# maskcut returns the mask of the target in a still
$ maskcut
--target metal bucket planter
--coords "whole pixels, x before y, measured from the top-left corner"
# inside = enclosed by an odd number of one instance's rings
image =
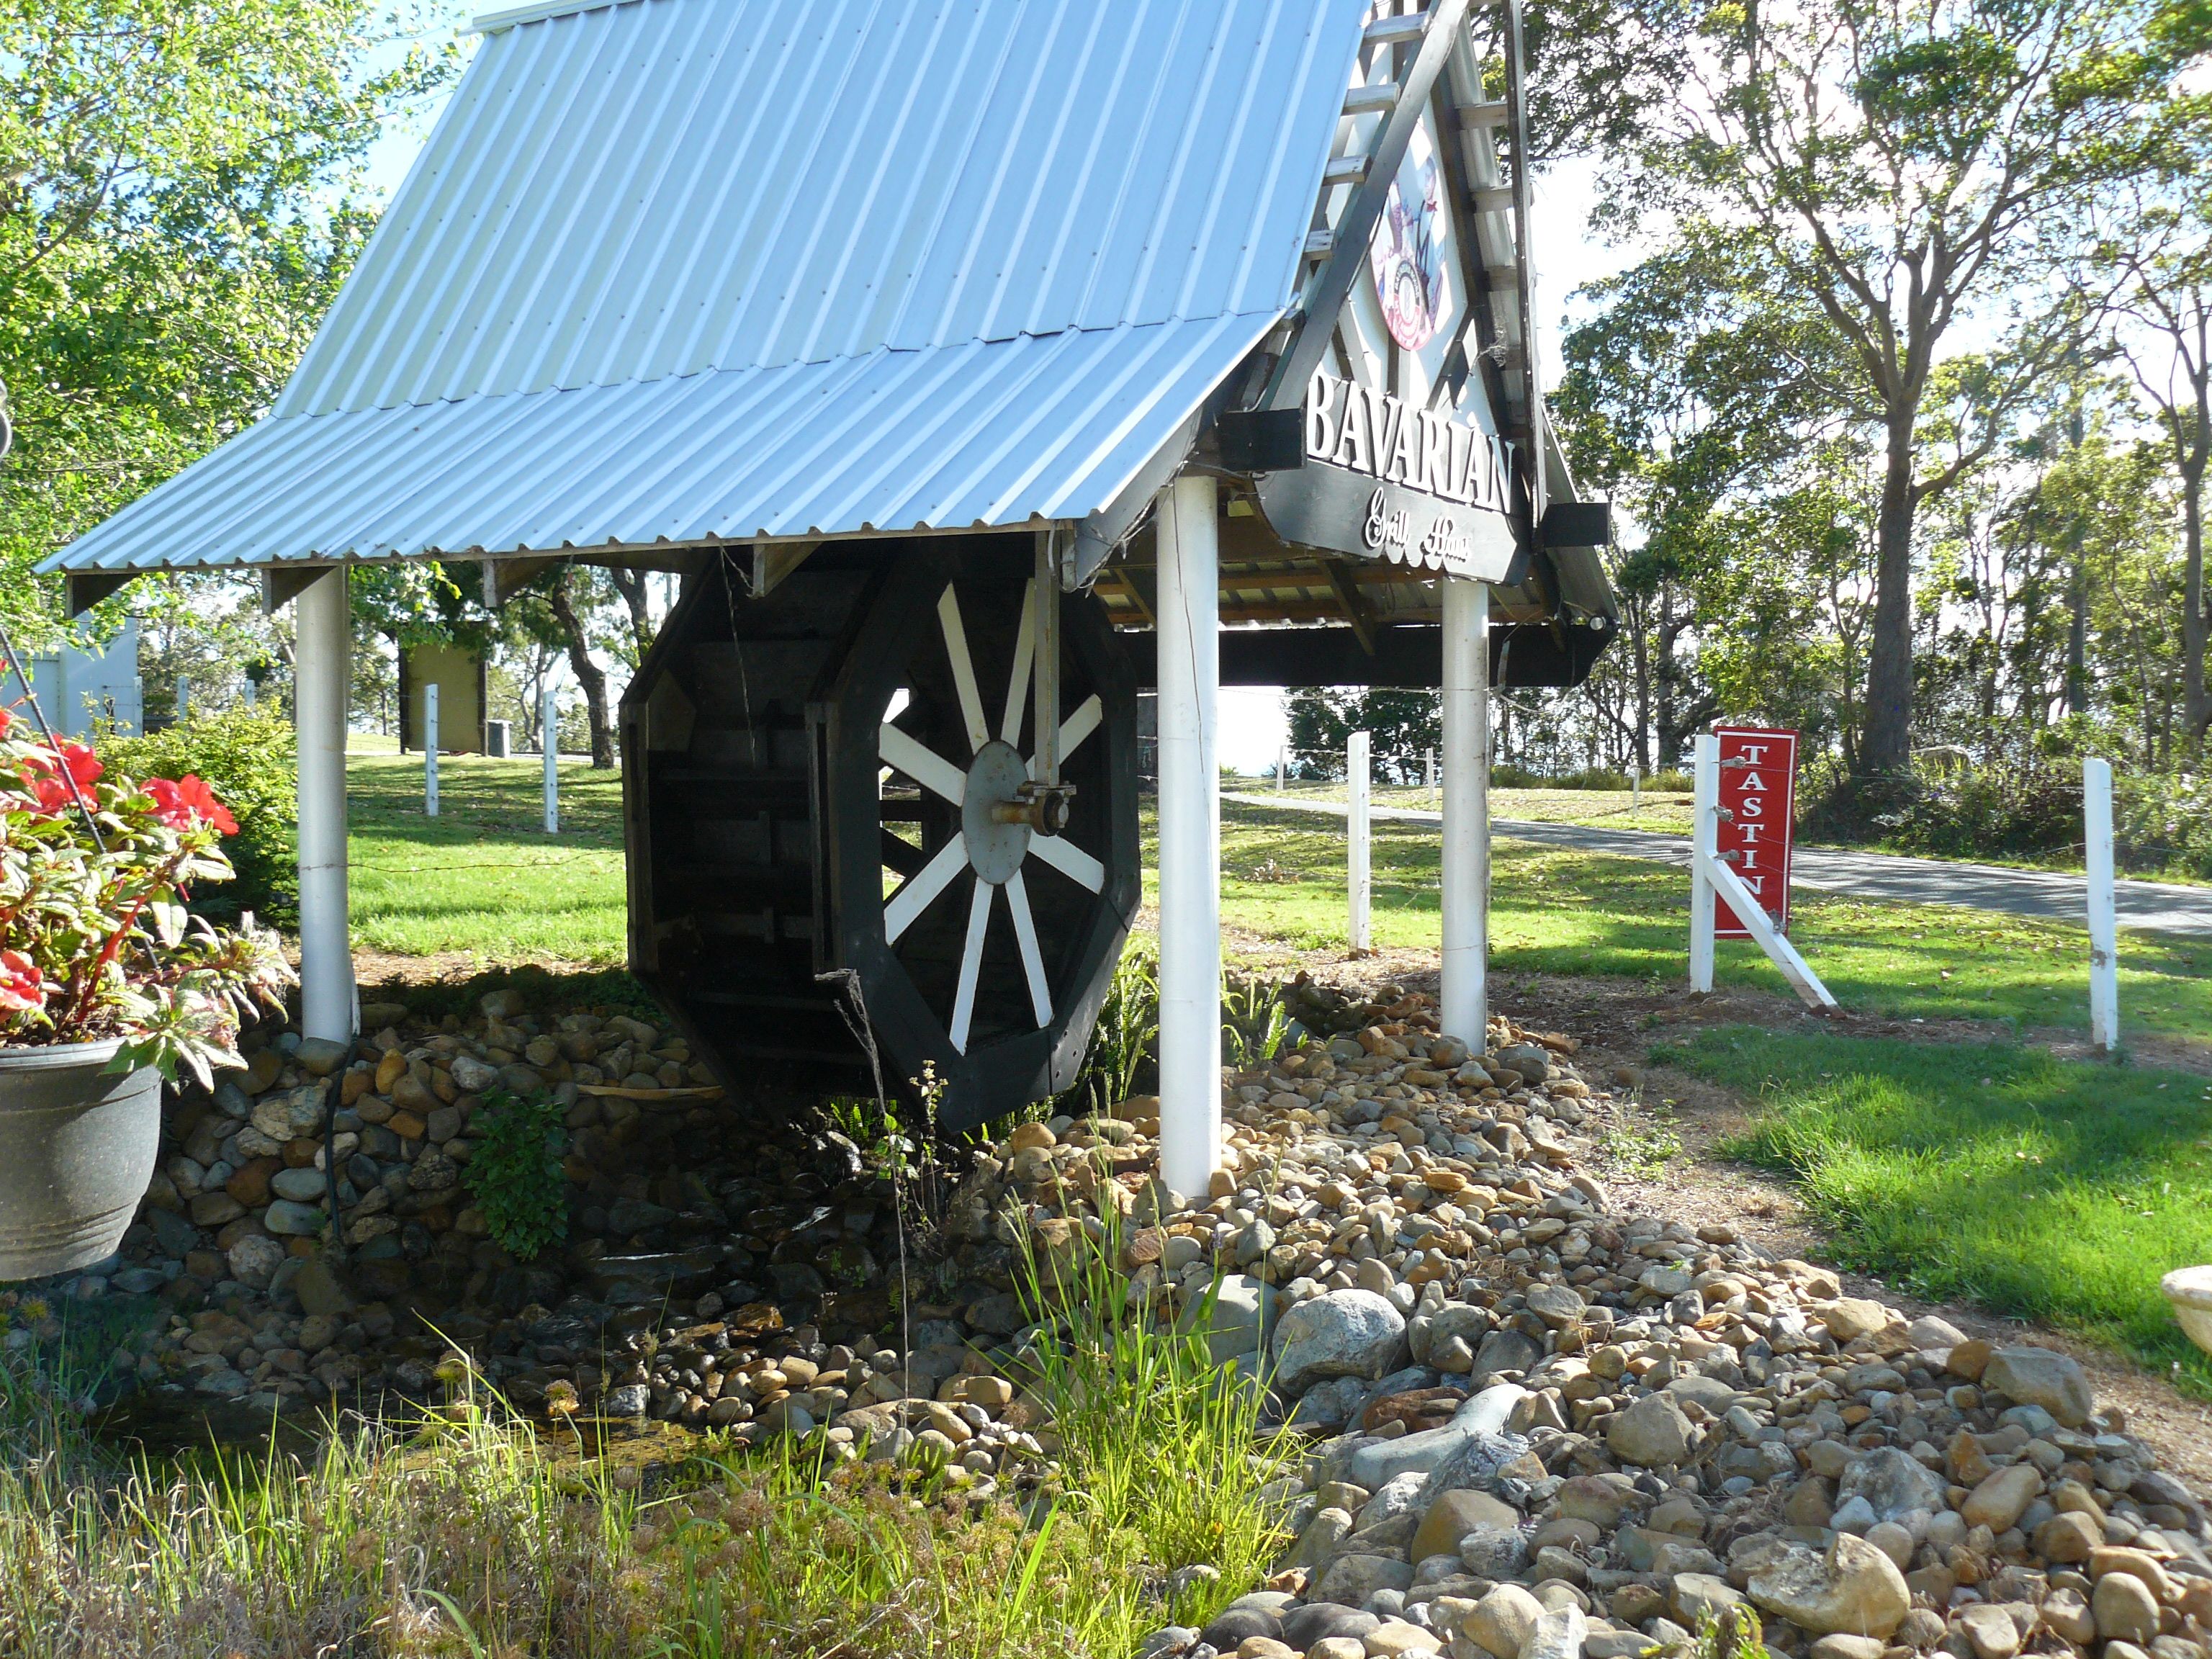
[[[161,1076],[150,1066],[112,1075],[103,1071],[120,1046],[112,1042],[0,1049],[0,1281],[40,1278],[91,1266],[114,1253],[147,1189],[155,1166],[160,1133]]]

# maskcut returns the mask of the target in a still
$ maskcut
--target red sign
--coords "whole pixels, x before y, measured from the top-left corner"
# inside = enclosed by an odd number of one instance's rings
[[[1767,912],[1778,931],[1786,934],[1789,922],[1790,876],[1794,823],[1794,779],[1798,734],[1793,732],[1716,726],[1720,757],[1718,852]],[[1716,938],[1748,938],[1750,933],[1724,901],[1716,896]]]

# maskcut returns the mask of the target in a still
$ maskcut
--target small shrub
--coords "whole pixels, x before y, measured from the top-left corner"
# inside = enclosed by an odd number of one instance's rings
[[[230,808],[240,830],[224,843],[237,878],[222,889],[195,895],[193,908],[218,919],[231,919],[242,910],[252,910],[264,920],[287,924],[296,915],[296,749],[294,728],[280,713],[267,708],[241,708],[199,715],[149,736],[106,735],[94,744],[103,762],[134,777],[199,775]]]
[[[465,1177],[484,1214],[491,1238],[517,1259],[526,1261],[565,1237],[568,1222],[566,1176],[561,1161],[566,1146],[565,1109],[542,1090],[524,1101],[501,1091],[488,1096],[471,1125],[474,1149]]]

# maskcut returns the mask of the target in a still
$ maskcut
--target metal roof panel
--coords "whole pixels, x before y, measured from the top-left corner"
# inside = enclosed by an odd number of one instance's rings
[[[1277,320],[1273,309],[1240,315],[843,357],[825,362],[709,372],[611,386],[489,395],[416,406],[270,416],[62,550],[41,568],[87,572],[485,554],[1009,526],[1081,518],[1106,507]]]
[[[276,408],[287,416],[586,386],[1061,332],[1241,314],[1289,303],[1366,0],[1129,0],[1079,8],[1054,0],[629,0],[599,9],[522,16],[488,37]]]

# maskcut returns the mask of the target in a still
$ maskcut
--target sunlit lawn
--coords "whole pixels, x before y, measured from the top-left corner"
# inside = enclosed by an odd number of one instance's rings
[[[1690,833],[1692,797],[1688,793],[1644,790],[1638,805],[1629,791],[1492,787],[1490,796],[1493,817],[1502,819],[1583,824],[1683,835]],[[1370,799],[1376,806],[1435,811],[1441,804],[1441,786],[1434,796],[1424,785],[1376,784],[1370,788]],[[1283,793],[1292,799],[1341,803],[1346,799],[1345,784],[1290,781]],[[1249,795],[1274,794],[1273,778],[1225,780],[1224,791]]]
[[[1846,1007],[1901,1018],[2013,1018],[2026,1026],[2087,1025],[2087,939],[2081,926],[1968,909],[1866,901],[1800,890],[1794,910],[1793,939]],[[1493,960],[1504,968],[1677,981],[1686,974],[1687,876],[1673,866],[1501,840],[1493,843]],[[1302,812],[1226,802],[1224,806],[1224,920],[1296,948],[1341,952],[1348,939],[1342,825]],[[2200,1036],[2212,1031],[2212,945],[2131,932],[2122,936],[2121,994],[2124,1024]],[[1379,946],[1435,949],[1440,939],[1437,830],[1431,824],[1379,821],[1373,828],[1373,937]],[[1719,981],[1784,990],[1782,979],[1748,942],[1719,945]]]
[[[537,758],[441,757],[441,816],[424,816],[422,757],[362,752],[358,736],[349,762],[352,918],[356,942],[362,949],[400,955],[471,954],[490,961],[558,960],[617,963],[625,955],[625,907],[618,774],[564,760],[561,767],[561,832],[548,837],[542,829],[542,763]]]
[[[1844,1265],[1883,1273],[1933,1299],[1972,1299],[1995,1311],[2039,1320],[2125,1350],[2212,1399],[2212,1362],[2184,1339],[2156,1286],[2163,1273],[2212,1260],[2212,1104],[2205,1079],[2173,1071],[2066,1060],[2027,1047],[1936,1045],[1741,1029],[1705,1032],[1654,1054],[1756,1099],[1753,1127],[1727,1151],[1790,1171],[1825,1224]]]
[[[562,765],[562,832],[550,838],[540,829],[540,763],[447,757],[441,763],[441,817],[422,815],[421,757],[356,753],[350,760],[354,923],[363,948],[397,954],[471,953],[492,962],[534,959],[616,962],[623,957],[625,912],[618,775],[568,761]],[[1794,933],[1801,949],[1847,1007],[1892,1016],[2015,1019],[2025,1026],[2086,1024],[2086,936],[2080,926],[1942,907],[1918,907],[1800,892]],[[1674,981],[1686,970],[1686,877],[1671,866],[1498,840],[1492,850],[1494,957],[1501,968]],[[1230,802],[1224,803],[1224,920],[1293,948],[1340,952],[1347,941],[1342,825],[1304,812]],[[2139,1029],[2201,1034],[2212,1030],[2212,945],[2131,933],[2123,938],[2121,988],[2124,1022]],[[1437,833],[1434,825],[1381,821],[1374,828],[1374,936],[1380,945],[1435,949],[1439,940]],[[1782,989],[1779,978],[1750,944],[1723,943],[1718,971],[1723,982]],[[1153,866],[1148,806],[1146,866]]]

